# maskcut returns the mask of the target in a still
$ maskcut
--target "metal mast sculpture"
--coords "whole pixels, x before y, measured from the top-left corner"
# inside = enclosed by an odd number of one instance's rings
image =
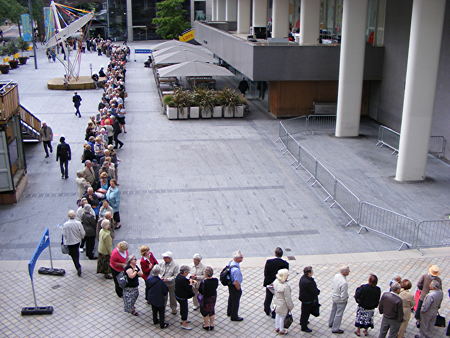
[[[55,34],[46,41],[46,48],[52,48],[59,45],[64,51],[65,57],[61,58],[57,53],[57,58],[63,65],[65,69],[64,82],[65,84],[74,79],[78,81],[81,61],[81,48],[82,43],[86,38],[88,31],[90,21],[94,18],[94,13],[85,10],[73,8],[69,6],[56,3],[52,0],[50,6],[53,15],[53,19],[55,23]],[[67,42],[68,38],[73,38],[78,41],[76,50],[72,51]],[[75,55],[71,54],[75,52]]]

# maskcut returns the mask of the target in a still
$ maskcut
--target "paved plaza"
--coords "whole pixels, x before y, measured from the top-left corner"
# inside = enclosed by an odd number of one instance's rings
[[[348,220],[337,208],[330,208],[304,180],[301,172],[293,169],[275,141],[278,134],[278,121],[260,109],[260,103],[250,100],[250,114],[243,119],[169,121],[163,114],[152,71],[142,65],[146,55],[137,55],[137,62],[128,62],[126,84],[127,133],[119,136],[126,145],[117,153],[121,161],[118,175],[122,194],[121,215],[123,226],[116,233],[115,241],[126,240],[130,245],[130,253],[137,253],[139,244],[148,244],[159,260],[161,252],[171,250],[180,265],[198,251],[215,269],[216,276],[234,250],[241,249],[246,257],[243,264],[244,282],[241,315],[246,319],[241,323],[230,323],[225,314],[227,290],[219,287],[217,332],[204,332],[199,313],[189,312],[195,330],[182,333],[178,326],[179,318],[168,314],[170,326],[162,337],[182,336],[265,337],[274,336],[272,320],[264,315],[262,306],[264,295],[262,286],[264,259],[277,245],[283,248],[291,263],[291,283],[295,297],[294,322],[290,335],[300,336],[299,319],[300,305],[297,299],[299,274],[305,265],[312,264],[321,293],[321,317],[310,319],[314,337],[332,337],[326,325],[331,303],[331,280],[341,263],[349,263],[352,271],[349,280],[351,294],[373,272],[379,276],[381,289],[385,290],[394,272],[415,282],[431,263],[440,265],[447,288],[450,268],[448,248],[424,250],[424,257],[416,250],[397,252],[398,244],[372,233],[358,234],[355,227],[344,227]],[[46,89],[47,79],[62,76],[62,65],[47,62],[43,49],[39,46],[39,71],[34,71],[32,62],[10,73],[7,78],[18,82],[21,103],[53,128],[55,142],[63,134],[73,150],[68,180],[60,180],[59,166],[53,156],[46,160],[41,144],[26,144],[28,184],[19,204],[0,207],[0,281],[4,287],[0,295],[0,336],[15,337],[47,336],[51,337],[74,336],[157,336],[162,332],[151,324],[151,311],[144,301],[144,286],[142,282],[137,307],[142,316],[136,318],[124,313],[122,301],[115,296],[113,284],[95,273],[95,262],[85,260],[82,253],[83,278],[77,277],[69,256],[61,255],[59,225],[65,221],[68,210],[76,207],[75,171],[83,167],[80,160],[87,120],[97,109],[102,90],[82,91],[81,119],[75,117],[71,91],[50,91]],[[386,198],[386,204],[419,218],[439,217],[448,212],[448,175],[438,182],[397,185],[385,178],[373,179],[367,158],[371,156],[374,163],[393,161],[383,149],[365,152],[363,148],[376,145],[365,143],[356,146],[348,140],[337,141],[324,135],[305,139],[309,147],[342,174],[350,185],[364,188],[364,198],[373,202]],[[26,265],[45,227],[49,227],[56,267],[66,268],[67,275],[61,278],[35,275],[38,304],[55,306],[53,316],[29,318],[20,317],[20,307],[33,305]],[[94,72],[109,62],[106,57],[88,53],[83,56],[81,75],[90,75],[90,64]],[[344,322],[345,337],[352,336],[356,305],[352,297],[346,311]],[[442,307],[448,320],[449,301],[446,296]],[[410,323],[408,338],[418,332]],[[131,48],[148,47],[152,44],[133,44]],[[378,314],[375,323],[377,333],[381,319]],[[391,167],[380,166],[386,176]],[[390,191],[393,185],[397,186],[395,193]],[[38,266],[49,264],[41,260]],[[436,338],[444,334],[437,330]],[[351,143],[352,151],[346,149]]]

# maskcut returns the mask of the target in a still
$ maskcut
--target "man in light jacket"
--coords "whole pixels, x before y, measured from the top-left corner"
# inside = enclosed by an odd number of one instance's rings
[[[43,146],[46,154],[45,158],[49,158],[49,155],[48,148],[52,154],[53,149],[51,143],[53,139],[53,134],[52,129],[45,123],[47,122],[42,122],[42,126],[39,132],[41,141],[43,142]]]
[[[436,318],[443,299],[443,294],[440,283],[436,280],[431,280],[429,287],[429,292],[426,296],[422,304],[420,312],[420,334],[415,336],[415,338],[431,338],[436,336],[433,333],[433,328],[436,321]]]
[[[329,320],[329,326],[332,330],[332,333],[338,334],[342,334],[345,332],[339,328],[342,321],[343,313],[346,307],[349,295],[348,294],[348,284],[346,278],[349,274],[350,270],[348,266],[343,266],[345,267],[341,267],[340,272],[334,276],[333,282],[332,303],[332,308]]]
[[[81,266],[79,262],[79,251],[80,243],[85,236],[85,231],[80,221],[76,220],[76,214],[74,210],[69,210],[68,215],[68,221],[63,224],[62,229],[63,240],[63,244],[68,246],[69,251],[69,255],[71,256],[78,275],[81,277]]]
[[[161,279],[167,286],[169,290],[170,307],[172,314],[177,314],[177,301],[175,295],[175,279],[179,272],[179,266],[174,261],[172,252],[168,251],[162,254],[164,262],[159,265],[161,269],[161,276],[160,274]],[[167,296],[165,302],[165,307],[167,304]]]

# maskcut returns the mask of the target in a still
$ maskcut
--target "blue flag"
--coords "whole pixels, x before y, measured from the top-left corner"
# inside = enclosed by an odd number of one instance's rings
[[[29,14],[22,14],[21,16],[22,32],[22,36],[23,40],[27,42],[31,42],[32,40],[33,34],[32,30],[30,17]]]
[[[31,280],[32,278],[33,280],[33,273],[35,266],[36,263],[39,257],[43,250],[45,250],[50,244],[49,230],[50,229],[46,228],[42,236],[41,240],[28,264],[28,268]]]

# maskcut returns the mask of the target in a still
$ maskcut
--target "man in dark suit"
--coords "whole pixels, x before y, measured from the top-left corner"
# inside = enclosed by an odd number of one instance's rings
[[[60,143],[57,147],[56,156],[56,161],[60,161],[61,178],[64,179],[68,179],[68,166],[69,162],[71,159],[71,150],[69,145],[65,141],[65,137],[61,135],[60,139]]]
[[[403,304],[402,299],[397,295],[400,293],[401,287],[399,283],[395,282],[391,285],[391,292],[385,292],[382,296],[379,303],[379,311],[383,316],[380,329],[379,338],[385,338],[389,330],[389,338],[393,338],[397,337],[398,332],[402,321],[403,321]]]
[[[277,272],[281,269],[289,269],[289,263],[281,258],[283,255],[283,251],[279,246],[275,250],[275,258],[267,260],[265,265],[264,272],[264,279],[263,286],[266,287],[266,295],[264,303],[264,311],[268,316],[272,314],[271,305],[273,297],[273,292],[266,286],[269,286],[275,281]],[[274,317],[274,314],[271,316]]]
[[[317,316],[318,314],[319,303],[318,302],[318,296],[320,292],[313,277],[313,270],[311,266],[304,267],[303,273],[304,273],[299,282],[299,300],[302,302],[301,307],[301,317],[300,319],[301,331],[306,332],[313,332],[308,326],[310,314]]]
[[[82,98],[75,92],[73,97],[73,101],[75,109],[76,109],[75,116],[79,116],[77,117],[81,118],[81,114],[79,108],[81,104]]]

